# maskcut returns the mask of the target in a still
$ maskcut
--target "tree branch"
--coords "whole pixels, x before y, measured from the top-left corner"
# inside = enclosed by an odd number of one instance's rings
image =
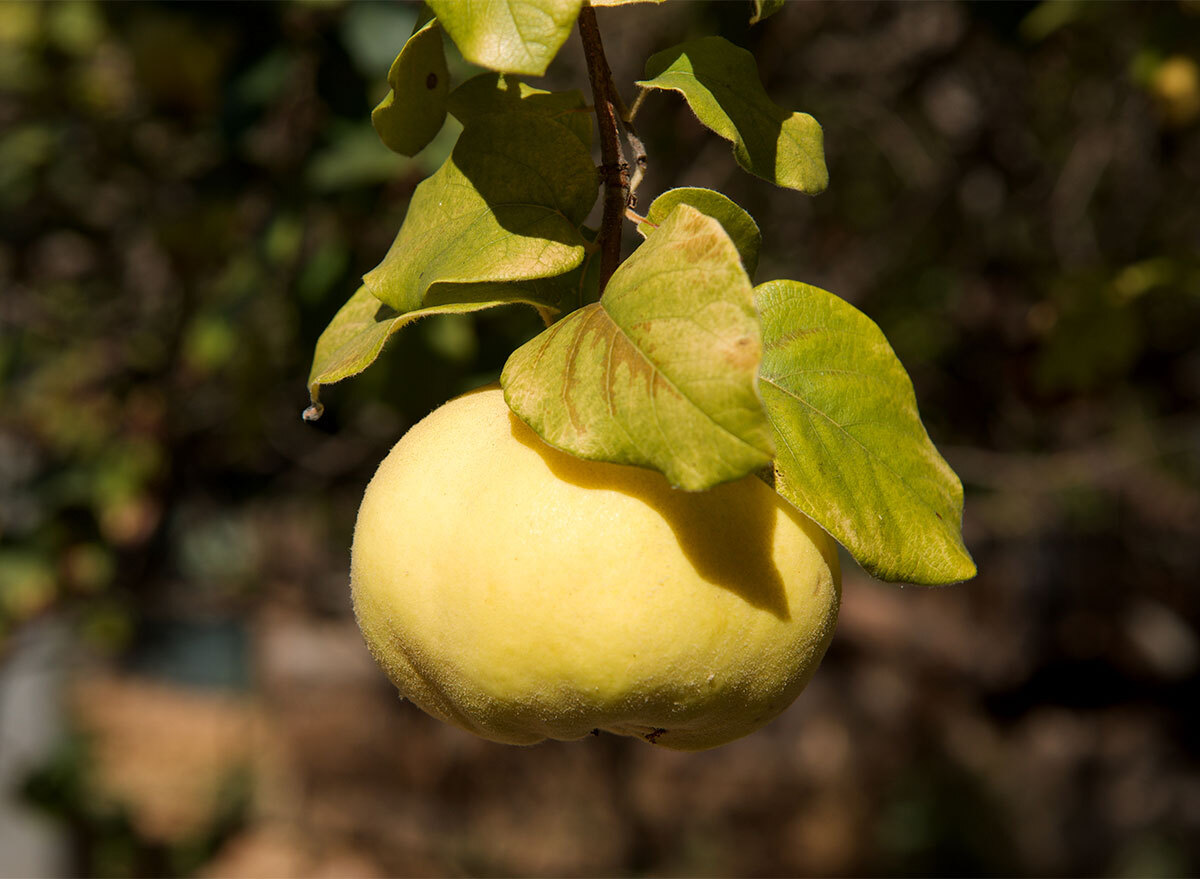
[[[602,293],[620,261],[622,224],[628,196],[629,176],[621,147],[616,108],[621,100],[613,94],[611,74],[601,40],[594,9],[585,1],[578,18],[578,27],[585,54],[599,128],[601,155],[600,173],[604,188],[604,207],[598,241],[601,251],[599,287]]]

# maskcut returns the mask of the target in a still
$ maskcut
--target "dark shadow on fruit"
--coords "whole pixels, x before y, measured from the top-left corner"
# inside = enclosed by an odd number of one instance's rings
[[[721,485],[704,492],[687,492],[671,488],[661,474],[642,468],[597,462],[583,473],[571,456],[546,444],[514,414],[509,413],[513,439],[538,452],[554,475],[563,481],[588,489],[617,491],[644,502],[658,512],[670,526],[684,554],[702,580],[733,591],[753,606],[769,611],[781,619],[791,619],[783,579],[771,556],[775,526],[775,506],[754,502],[754,497],[734,484]],[[823,540],[816,525],[785,507],[788,514],[817,541]]]

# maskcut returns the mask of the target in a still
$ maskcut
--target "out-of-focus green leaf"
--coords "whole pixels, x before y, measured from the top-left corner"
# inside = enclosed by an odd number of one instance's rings
[[[491,286],[516,282],[541,291],[543,305],[556,307],[560,292],[553,284],[541,285],[527,283],[563,275],[580,265],[588,245],[578,229],[597,198],[598,185],[590,153],[570,129],[548,117],[521,114],[518,118],[493,113],[473,120],[460,137],[449,160],[431,177],[417,187],[401,229],[383,262],[365,276],[364,282],[374,296],[401,314],[434,305],[501,298]]]
[[[93,52],[104,37],[106,29],[104,20],[98,4],[87,0],[75,0],[75,2],[56,4],[48,8],[48,35],[53,43],[61,50],[70,54],[81,56]]]
[[[736,246],[748,275],[752,277],[757,266],[762,237],[758,225],[749,214],[722,193],[702,188],[684,187],[666,191],[656,198],[647,212],[644,222],[638,224],[637,229],[645,238],[680,204],[688,204],[719,222]]]
[[[469,365],[478,354],[479,340],[474,321],[468,315],[456,314],[435,315],[420,325],[419,330],[426,345],[441,360],[462,365]]]
[[[764,347],[759,389],[776,436],[776,488],[781,495],[838,539],[867,571],[881,579],[929,585],[946,584],[972,578],[977,571],[961,537],[962,484],[930,440],[921,422],[911,381],[880,329],[866,316],[839,297],[795,281],[773,281],[754,288],[762,325]]]
[[[12,125],[0,135],[0,206],[9,206],[23,200],[31,190],[35,180],[34,175],[37,169],[50,162],[58,139],[53,131],[47,127],[31,123],[21,125]]]
[[[494,73],[485,73],[474,77],[456,88],[449,96],[449,111],[464,125],[486,113],[529,113],[548,117],[571,129],[586,146],[591,144],[593,124],[589,106],[580,91],[551,92],[535,88],[513,77]]]
[[[581,7],[581,0],[460,0],[429,0],[430,6],[466,60],[495,71],[542,76],[571,31]]]
[[[43,10],[32,4],[13,3],[0,5],[0,46],[9,51],[19,48],[31,47],[37,44],[43,37],[45,15]]]
[[[1087,15],[1090,4],[1084,0],[1044,0],[1025,16],[1020,25],[1021,35],[1031,42],[1037,42],[1044,39],[1060,29]]]
[[[341,18],[340,37],[356,67],[370,80],[386,76],[396,57],[396,47],[401,46],[431,18],[431,14],[420,20],[417,13],[425,7],[416,3],[353,3],[347,5]]]
[[[346,242],[339,237],[331,237],[320,244],[300,270],[296,283],[296,292],[301,300],[311,303],[318,302],[346,276],[350,260],[350,252]]]
[[[8,550],[0,552],[0,624],[11,620],[19,622],[29,618],[49,605],[56,595],[57,589],[54,571],[47,562],[35,554]]]
[[[614,274],[600,301],[573,312],[511,355],[501,377],[506,399],[513,410],[550,444],[584,458],[647,467],[661,471],[674,486],[700,491],[759,469],[772,459],[771,433],[754,382],[762,350],[750,285],[735,246],[718,222],[683,203]]]
[[[781,186],[812,194],[825,190],[829,178],[824,159],[822,128],[808,113],[788,112],[771,101],[760,82],[753,54],[721,38],[713,36],[690,41],[652,55],[646,65],[646,79],[637,83],[642,87],[680,92],[703,125],[732,142],[736,160],[745,170]]]
[[[753,0],[754,9],[754,13],[750,19],[750,24],[755,24],[772,15],[782,10],[785,4],[785,0]]]
[[[382,146],[376,134],[364,121],[363,125],[336,129],[328,146],[312,157],[307,170],[307,183],[317,190],[334,191],[378,184],[394,178],[405,165],[406,160]]]
[[[238,341],[235,325],[220,317],[204,314],[195,316],[188,324],[182,342],[182,360],[191,369],[202,375],[210,374],[223,368],[236,353]]]
[[[1116,303],[1098,297],[1066,307],[1055,316],[1053,327],[1037,352],[1033,364],[1032,374],[1037,388],[1044,393],[1081,392],[1095,389],[1126,375],[1142,350],[1143,343],[1141,327],[1124,303]]]
[[[295,59],[282,49],[278,49],[264,56],[233,82],[231,92],[236,101],[253,106],[261,106],[278,99],[295,73]]]
[[[413,157],[432,140],[444,123],[449,89],[449,75],[444,54],[441,31],[436,21],[430,21],[410,37],[393,63],[388,73],[389,93],[372,112],[372,123],[384,144],[397,153]]]

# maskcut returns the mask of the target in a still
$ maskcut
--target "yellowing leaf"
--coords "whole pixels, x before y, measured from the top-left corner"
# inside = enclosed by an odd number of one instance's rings
[[[322,385],[331,384],[361,372],[377,359],[391,335],[406,325],[422,317],[438,314],[470,312],[520,299],[448,304],[401,314],[377,300],[363,285],[340,309],[318,339],[308,381],[310,397],[316,412],[310,418],[320,417],[319,391]]]
[[[415,32],[392,64],[388,75],[389,93],[372,112],[372,122],[382,141],[390,149],[405,156],[414,156],[429,143],[442,127],[446,112],[449,76],[444,55],[441,31],[436,22],[432,20]]]
[[[600,301],[573,312],[510,355],[501,379],[509,406],[550,444],[584,458],[653,468],[662,471],[674,486],[700,491],[765,466],[773,456],[771,434],[756,387],[756,374],[761,354],[759,329],[750,284],[732,241],[718,222],[683,203],[613,275]]]
[[[883,579],[929,585],[946,584],[972,578],[977,571],[961,537],[963,498],[961,483],[930,440],[921,422],[911,381],[879,328],[865,315],[846,302],[818,288],[792,281],[774,281],[754,288],[762,324],[764,353],[760,373],[760,392],[776,436],[776,488],[781,495],[837,538],[868,572]]]
[[[786,111],[772,102],[762,87],[753,54],[719,37],[711,36],[690,41],[653,55],[646,63],[646,79],[638,83],[642,87],[680,92],[702,124],[733,143],[735,158],[744,169],[778,185],[812,194],[825,190],[829,180],[824,158],[822,127],[808,114]]]
[[[384,261],[363,278],[373,296],[402,313],[434,305],[497,298],[495,291],[481,285],[527,282],[564,275],[581,264],[587,244],[578,229],[597,197],[598,185],[590,153],[573,131],[547,116],[491,114],[474,119],[461,135],[451,156],[436,173],[417,187],[404,222]]]
[[[680,204],[689,204],[705,214],[718,220],[737,248],[748,275],[752,277],[756,269],[761,242],[761,234],[757,224],[750,215],[730,199],[719,192],[702,188],[683,187],[665,191],[655,199],[647,212],[644,222],[638,224],[638,231],[645,237],[655,228]]]
[[[467,60],[495,71],[541,76],[571,31],[581,7],[581,0],[427,0],[437,17]]]

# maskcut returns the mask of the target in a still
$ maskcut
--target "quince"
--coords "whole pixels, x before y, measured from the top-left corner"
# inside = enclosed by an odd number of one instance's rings
[[[403,695],[434,716],[501,743],[532,744],[547,738],[572,740],[601,729],[681,750],[699,750],[723,744],[757,729],[785,709],[808,682],[831,640],[841,593],[835,544],[822,530],[753,476],[695,494],[674,489],[654,470],[583,460],[548,446],[508,409],[498,386],[467,394],[440,407],[409,431],[385,459],[367,488],[358,517],[352,553],[352,591],[358,621],[373,654]]]

